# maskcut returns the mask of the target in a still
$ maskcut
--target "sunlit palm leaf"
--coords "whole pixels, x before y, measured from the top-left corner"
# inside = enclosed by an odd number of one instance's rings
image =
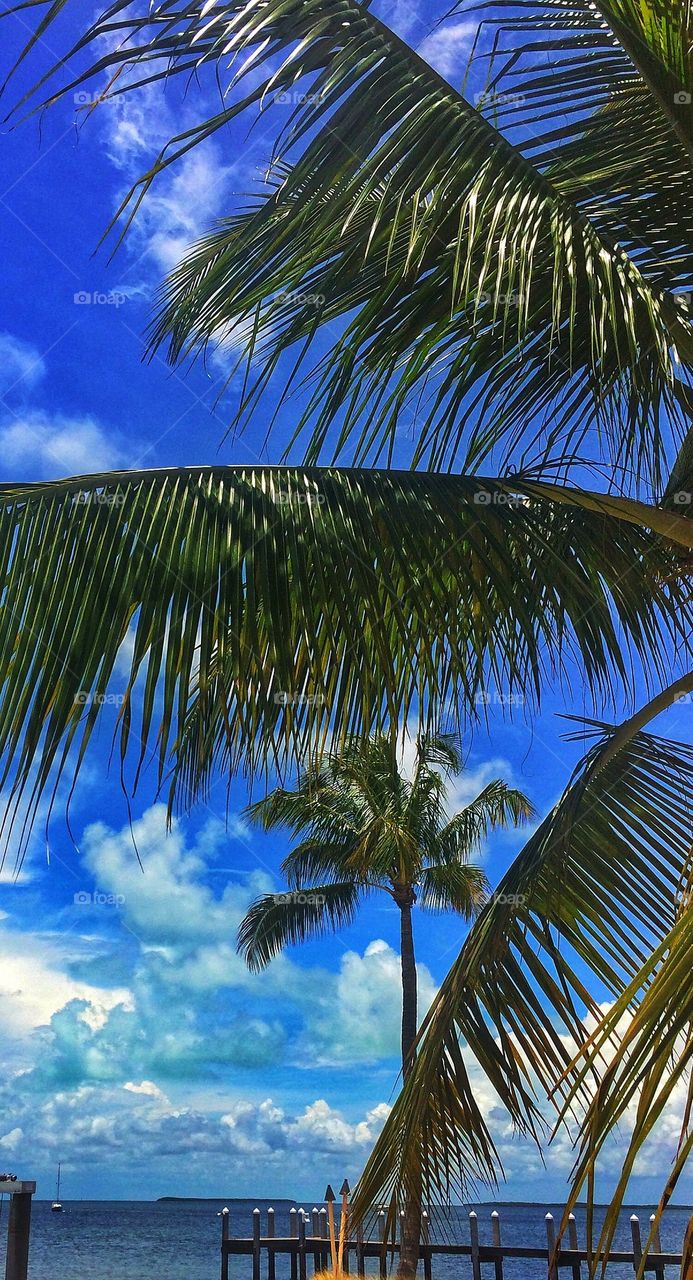
[[[591,749],[561,801],[528,842],[473,927],[422,1028],[417,1061],[368,1164],[358,1190],[354,1212],[363,1213],[380,1199],[392,1197],[393,1211],[422,1168],[426,1197],[446,1203],[472,1195],[476,1178],[488,1179],[488,1164],[475,1162],[478,1152],[491,1153],[491,1141],[485,1122],[469,1108],[471,1085],[458,1042],[463,1039],[522,1133],[542,1136],[539,1101],[544,1094],[564,1091],[565,1102],[580,1112],[590,1096],[590,1069],[570,1068],[569,1037],[584,1038],[578,1011],[600,1012],[588,998],[574,967],[578,957],[616,998],[623,997],[676,921],[682,885],[690,874],[693,810],[688,800],[693,779],[693,750],[643,734],[623,738],[612,730]]]
[[[689,196],[693,154],[690,142],[692,112],[686,97],[693,89],[690,5],[687,0],[667,0],[664,4],[594,3],[589,0],[538,0],[534,5],[518,0],[500,0],[490,15],[486,5],[464,0],[456,9],[477,12],[495,32],[488,90],[479,104],[568,198],[573,199],[604,233],[626,246],[638,264],[675,289],[688,291],[693,283],[693,218]]]
[[[464,478],[420,474],[224,467],[101,475],[0,490],[2,617],[0,621],[0,749],[15,801],[29,785],[34,802],[60,770],[76,775],[109,691],[117,657],[130,627],[135,631],[129,675],[118,692],[121,757],[139,768],[153,750],[162,782],[172,764],[171,797],[188,803],[208,787],[215,767],[229,778],[240,765],[250,770],[288,764],[334,735],[335,741],[402,722],[410,713],[433,725],[450,703],[464,715],[479,709],[486,687],[529,702],[540,695],[540,673],[578,659],[596,697],[630,681],[632,657],[659,653],[664,670],[682,606],[668,544],[628,521],[543,499],[503,503],[504,489]],[[693,540],[692,523],[654,510],[651,518],[669,520]],[[620,503],[619,510],[640,517],[639,504]]]
[[[271,355],[259,382],[263,386],[280,354],[336,319],[350,319],[344,335],[325,360],[306,421],[311,423],[313,461],[324,444],[337,451],[356,440],[355,456],[374,459],[391,449],[405,407],[417,403],[417,437],[412,456],[445,467],[462,455],[478,463],[502,437],[511,456],[522,447],[555,455],[585,443],[587,418],[595,425],[589,449],[658,482],[666,432],[661,416],[679,419],[673,352],[693,364],[693,333],[684,307],[609,240],[470,105],[366,8],[352,0],[310,0],[298,7],[277,1],[214,4],[193,13],[171,0],[134,17],[123,0],[118,0],[79,42],[96,61],[62,89],[74,87],[96,72],[119,73],[114,92],[130,91],[161,76],[215,67],[224,78],[229,55],[238,59],[237,91],[216,114],[174,141],[136,189],[138,199],[161,169],[246,107],[300,82],[305,96],[277,142],[277,157],[291,161],[275,191],[224,225],[174,272],[156,340],[170,339],[173,358],[256,316],[255,338]],[[550,412],[552,425],[524,439],[536,416]],[[251,88],[239,87],[252,69]]]

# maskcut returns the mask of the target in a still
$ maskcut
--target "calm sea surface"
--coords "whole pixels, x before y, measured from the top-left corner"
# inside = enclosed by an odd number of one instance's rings
[[[33,1209],[30,1266],[30,1280],[217,1280],[219,1273],[220,1210],[225,1202],[231,1209],[232,1235],[250,1236],[253,1205],[266,1209],[268,1201],[233,1201],[222,1202],[66,1202],[62,1215],[52,1214],[48,1202],[36,1201]],[[561,1211],[559,1206],[500,1204],[503,1243],[541,1246],[546,1242],[544,1215],[548,1206],[558,1221]],[[667,1211],[662,1228],[663,1248],[679,1253],[690,1209],[674,1208]],[[469,1259],[434,1259],[434,1280],[469,1280],[471,1274]],[[516,1261],[505,1265],[506,1280],[545,1280],[546,1268],[539,1262]],[[445,1234],[462,1242],[469,1242],[467,1208],[453,1210]],[[637,1212],[644,1229],[653,1206],[636,1206],[623,1215],[617,1246],[630,1249],[629,1212]],[[289,1202],[275,1201],[277,1235],[288,1234]],[[249,1259],[231,1258],[231,1280],[250,1280]],[[478,1207],[481,1242],[490,1242],[490,1204]],[[611,1264],[607,1274],[615,1280],[633,1280],[632,1267]],[[288,1280],[288,1259],[277,1258],[277,1280]],[[5,1200],[0,1227],[0,1246],[4,1258],[7,1209]],[[580,1244],[584,1239],[584,1212],[577,1210]],[[485,1275],[492,1280],[494,1267],[486,1265]],[[666,1274],[672,1278],[679,1273],[671,1267]]]

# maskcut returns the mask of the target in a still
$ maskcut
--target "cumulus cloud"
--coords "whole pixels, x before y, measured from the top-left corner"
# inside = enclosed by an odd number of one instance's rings
[[[336,982],[329,984],[319,1001],[317,1013],[310,1018],[307,1030],[308,1037],[321,1063],[371,1062],[384,1058],[397,1059],[401,1051],[401,972],[399,955],[383,940],[373,940],[362,955],[350,950],[342,957]],[[436,985],[426,966],[418,964],[419,1018],[423,1019],[436,992]]]

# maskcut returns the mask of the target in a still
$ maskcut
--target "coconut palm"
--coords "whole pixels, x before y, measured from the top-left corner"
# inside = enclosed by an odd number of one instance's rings
[[[277,789],[250,808],[250,816],[266,831],[286,826],[300,841],[281,864],[291,892],[265,895],[255,902],[239,927],[238,944],[251,970],[260,970],[287,945],[346,926],[353,920],[360,902],[372,893],[386,892],[399,910],[402,985],[401,1056],[404,1081],[413,1069],[417,1023],[417,983],[412,914],[414,906],[436,911],[452,910],[469,921],[488,899],[486,874],[469,860],[484,838],[496,829],[522,823],[534,814],[527,797],[497,778],[450,818],[445,804],[448,781],[462,771],[462,760],[451,738],[418,738],[411,777],[399,765],[391,737],[382,736],[365,742],[355,740],[300,777],[294,790]],[[402,1233],[399,1275],[415,1275],[421,1226],[421,1191],[407,1199]]]
[[[690,0],[502,0],[490,10],[491,58],[483,99],[475,104],[436,72],[369,7],[352,0],[218,0],[195,7],[169,0],[141,8],[116,0],[89,22],[36,87],[53,102],[91,80],[96,100],[188,73],[225,91],[210,115],[200,94],[198,125],[171,141],[125,203],[128,217],[163,169],[254,103],[277,112],[277,142],[269,184],[193,248],[167,283],[152,337],[177,361],[236,331],[254,356],[237,415],[256,413],[273,378],[322,340],[305,417],[308,462],[348,453],[349,462],[390,461],[397,431],[417,407],[411,463],[474,472],[492,458],[497,478],[288,468],[224,469],[113,475],[1,491],[0,749],[13,797],[38,796],[61,769],[81,766],[119,648],[134,618],[137,636],[119,723],[122,758],[157,747],[162,779],[171,768],[171,801],[203,795],[216,768],[281,766],[328,741],[394,726],[414,709],[430,728],[448,707],[472,717],[489,683],[535,703],[548,682],[579,672],[598,701],[630,686],[633,656],[649,684],[650,701],[621,726],[604,725],[560,803],[523,851],[512,873],[527,901],[517,908],[493,901],[481,913],[424,1027],[414,1067],[369,1165],[360,1196],[403,1195],[417,1177],[428,1192],[499,1170],[493,1144],[470,1094],[457,1036],[463,1034],[522,1130],[538,1126],[535,1086],[566,1087],[565,1107],[583,1097],[605,1035],[612,1045],[616,1024],[603,1019],[575,1064],[566,1055],[566,1029],[581,1040],[579,1010],[591,1005],[571,959],[575,952],[634,1021],[588,1112],[574,1188],[586,1179],[631,1087],[642,1091],[627,1169],[678,1074],[692,1059],[690,985],[679,980],[691,933],[687,749],[647,736],[648,721],[693,687],[690,671],[667,684],[677,642],[687,658],[693,474],[691,415],[693,240],[693,72]],[[35,27],[22,57],[62,42],[60,16],[84,23],[77,0],[23,0],[6,11]],[[685,1126],[669,1192],[691,1149]],[[140,717],[130,696],[138,677],[146,692]],[[312,498],[293,508],[286,493]]]

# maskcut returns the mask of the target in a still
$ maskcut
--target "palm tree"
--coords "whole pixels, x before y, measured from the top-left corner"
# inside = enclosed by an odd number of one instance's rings
[[[423,1028],[417,1059],[367,1172],[361,1193],[402,1195],[420,1173],[429,1190],[499,1171],[493,1143],[470,1097],[457,1037],[463,1033],[521,1129],[538,1125],[533,1080],[583,1096],[604,1035],[616,1054],[589,1109],[573,1190],[590,1181],[601,1143],[620,1116],[628,1080],[644,1085],[625,1170],[692,1056],[690,985],[678,979],[691,940],[689,750],[646,734],[652,717],[693,689],[693,672],[669,675],[680,651],[689,666],[693,469],[691,418],[693,239],[693,71],[690,0],[501,0],[491,10],[492,54],[483,100],[474,104],[358,0],[222,0],[194,7],[172,0],[134,10],[127,0],[114,0],[86,26],[76,0],[19,0],[4,12],[35,26],[22,56],[62,42],[60,15],[77,23],[78,38],[36,86],[52,102],[92,80],[95,101],[190,72],[225,90],[219,107],[171,142],[125,202],[128,218],[163,169],[254,103],[276,110],[277,139],[270,183],[243,210],[235,210],[189,253],[167,283],[153,335],[174,360],[198,353],[234,326],[256,358],[237,407],[239,420],[257,410],[273,376],[343,325],[320,362],[306,415],[307,463],[348,452],[348,462],[389,461],[403,413],[416,406],[416,428],[410,473],[288,467],[111,474],[0,490],[0,647],[2,784],[35,803],[57,773],[81,767],[122,640],[135,620],[135,646],[119,722],[121,756],[141,763],[154,743],[172,802],[204,795],[216,768],[283,766],[326,745],[395,726],[415,707],[429,730],[449,705],[463,722],[491,681],[532,705],[550,683],[580,672],[597,704],[630,690],[633,663],[644,671],[649,701],[620,726],[604,723],[565,794],[508,874],[527,901],[484,907]],[[587,968],[634,1021],[620,1045],[607,1016],[574,1064],[566,1054],[566,1032],[580,1040]],[[667,1196],[692,1149],[685,1124]],[[141,717],[130,695],[138,677],[146,690]],[[295,93],[295,112],[270,105]],[[477,475],[488,458],[500,476]],[[321,500],[293,506],[286,494]]]
[[[417,980],[412,921],[413,905],[437,911],[451,910],[470,921],[488,899],[485,872],[469,861],[471,854],[491,831],[528,820],[534,813],[528,798],[499,779],[490,782],[471,802],[449,818],[446,807],[447,781],[462,771],[462,760],[451,738],[418,738],[411,778],[399,766],[391,737],[380,736],[364,743],[358,739],[301,776],[294,790],[277,789],[249,809],[251,816],[266,832],[283,826],[302,838],[281,864],[291,892],[265,895],[254,903],[239,927],[238,944],[250,968],[258,972],[287,945],[349,925],[362,898],[378,891],[388,894],[399,910],[402,984],[401,1055],[405,1083],[413,1068],[417,1023]],[[421,1226],[421,1192],[410,1197],[405,1207],[398,1275],[415,1276]]]

